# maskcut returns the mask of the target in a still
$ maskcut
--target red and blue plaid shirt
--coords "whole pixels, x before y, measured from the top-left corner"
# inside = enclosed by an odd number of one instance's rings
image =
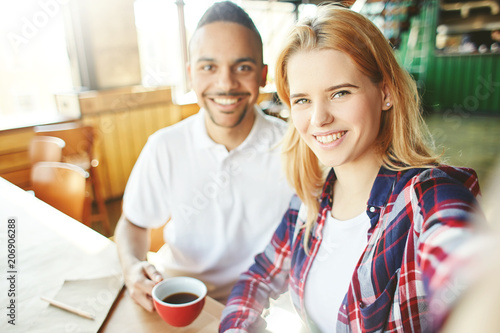
[[[476,198],[480,193],[476,172],[471,169],[441,166],[436,168],[407,170],[397,172],[381,168],[372,188],[366,211],[372,224],[368,232],[368,244],[357,264],[347,292],[340,309],[332,309],[332,314],[338,317],[336,332],[424,332],[433,331],[441,325],[452,304],[465,288],[465,281],[461,281],[455,270],[471,258],[471,248],[466,246],[475,237],[470,222],[474,219],[477,206]],[[297,197],[293,198],[289,208],[266,250],[255,258],[255,263],[247,272],[243,273],[234,288],[222,316],[220,331],[259,332],[266,326],[261,316],[263,309],[269,306],[269,297],[276,298],[288,289],[297,311],[306,323],[308,329],[314,331],[314,324],[308,321],[304,301],[304,290],[308,273],[317,254],[322,240],[321,230],[331,209],[331,191],[335,177],[333,169],[328,176],[323,189],[317,222],[313,228],[310,243],[310,255],[306,255],[303,245],[304,229],[299,227],[304,223],[302,204]]]

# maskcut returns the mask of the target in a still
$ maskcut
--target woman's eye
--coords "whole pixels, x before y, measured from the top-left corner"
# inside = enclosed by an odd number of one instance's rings
[[[348,91],[340,91],[336,93],[331,97],[334,99],[343,97],[351,93]]]
[[[299,104],[297,105],[305,104],[309,102],[310,101],[304,98],[300,98],[300,99],[295,100],[294,99],[293,104]]]

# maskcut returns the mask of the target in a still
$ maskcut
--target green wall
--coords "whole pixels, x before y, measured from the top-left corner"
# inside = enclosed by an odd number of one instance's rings
[[[471,113],[478,113],[495,114],[500,115],[500,66],[497,65],[500,61],[500,55],[489,54],[487,55],[435,56],[428,66],[428,74],[425,81],[426,89],[424,95],[424,100],[434,108],[440,110],[449,109]]]
[[[414,48],[408,48],[409,31],[402,34],[402,41],[398,53],[401,62],[418,81],[425,108],[438,112],[453,111],[459,113],[500,115],[500,54],[437,55],[434,50],[438,8],[436,0],[426,1],[418,15],[412,18],[410,29],[419,29],[419,37]]]

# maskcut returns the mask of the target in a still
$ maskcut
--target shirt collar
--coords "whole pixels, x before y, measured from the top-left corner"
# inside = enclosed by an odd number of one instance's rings
[[[391,194],[397,177],[398,171],[387,170],[383,165],[379,170],[378,174],[373,185],[367,205],[370,207],[383,207],[386,203],[390,194]],[[333,167],[328,174],[322,192],[320,199],[322,208],[329,206],[331,210],[332,196],[332,191],[333,185],[336,179],[336,177]]]
[[[219,145],[211,139],[208,134],[205,124],[205,115],[206,111],[204,108],[200,108],[199,112],[192,116],[194,122],[193,131],[192,135],[194,139],[193,141],[196,148],[200,149],[200,150],[212,147]]]
[[[255,116],[254,123],[250,132],[243,142],[239,146],[234,149],[234,151],[240,151],[245,149],[250,146],[254,149],[259,152],[270,149],[271,145],[275,141],[272,137],[272,132],[270,133],[264,131],[265,114],[256,104],[254,107],[254,112]]]
[[[207,112],[204,108],[200,108],[199,112],[197,114],[193,115],[194,119],[193,133],[194,143],[197,149],[205,149],[221,145],[212,140],[208,134],[205,123],[206,112]],[[239,150],[244,148],[249,145],[251,145],[254,141],[259,140],[259,132],[263,125],[264,119],[264,114],[262,110],[256,105],[255,105],[252,111],[255,113],[255,118],[254,123],[250,132],[246,139],[234,150]]]
[[[380,169],[373,186],[370,195],[367,205],[371,207],[377,207],[382,208],[387,202],[389,196],[392,192],[397,179],[398,171],[394,171],[387,169],[383,166]]]

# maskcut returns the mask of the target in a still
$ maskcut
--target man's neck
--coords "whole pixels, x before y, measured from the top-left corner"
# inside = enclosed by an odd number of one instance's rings
[[[255,113],[252,109],[242,122],[235,127],[231,128],[223,127],[215,124],[210,120],[208,116],[205,117],[205,122],[207,133],[212,140],[217,143],[225,146],[228,151],[230,151],[238,147],[248,136],[254,124],[256,117]]]

